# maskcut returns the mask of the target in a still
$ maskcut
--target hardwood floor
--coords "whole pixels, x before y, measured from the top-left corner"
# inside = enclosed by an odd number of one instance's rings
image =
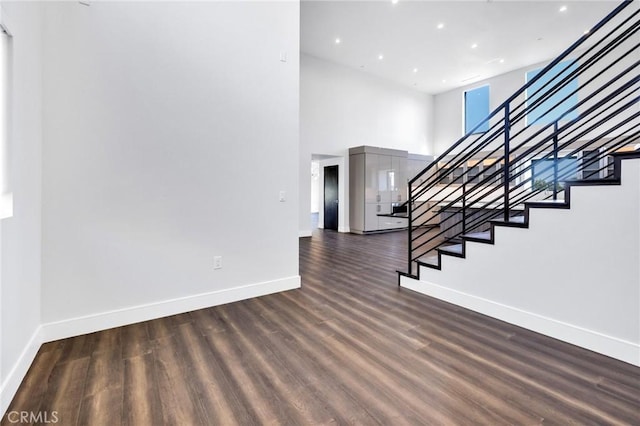
[[[360,236],[317,230],[312,238],[300,239],[301,289],[44,344],[8,411],[55,412],[60,425],[260,425],[362,424],[367,425],[457,425],[610,424],[631,425],[640,423],[640,369],[398,287],[395,270],[405,265],[405,233]],[[5,415],[1,425],[12,424]]]

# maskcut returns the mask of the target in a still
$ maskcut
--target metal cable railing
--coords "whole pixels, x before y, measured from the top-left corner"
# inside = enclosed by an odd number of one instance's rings
[[[408,275],[416,276],[418,264],[438,266],[437,249],[461,242],[462,236],[472,234],[479,238],[490,229],[491,221],[522,222],[525,203],[531,201],[563,201],[564,182],[579,179],[610,179],[612,169],[611,154],[629,149],[640,141],[640,80],[639,76],[640,26],[638,0],[626,0],[564,52],[544,68],[471,131],[455,143],[431,164],[410,181],[408,205],[409,227]],[[489,130],[478,133],[488,123]]]

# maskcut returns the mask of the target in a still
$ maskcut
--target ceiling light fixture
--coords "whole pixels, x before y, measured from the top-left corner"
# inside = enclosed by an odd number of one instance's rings
[[[340,44],[341,43],[341,39],[340,38],[336,38],[335,41],[336,44]]]
[[[439,29],[443,29],[445,25],[444,23],[438,23],[436,28]]]
[[[381,60],[385,59],[384,58],[384,57],[381,53],[379,56],[378,54],[378,59]]]
[[[472,49],[474,49],[478,47],[478,44],[477,43],[473,43],[471,46]]]
[[[419,72],[418,71],[418,68],[414,68],[413,71],[415,73]]]
[[[501,59],[500,58],[499,63],[501,63],[501,64],[505,62],[505,59]]]
[[[399,0],[391,0],[391,3],[395,5],[396,4],[397,4]]]
[[[569,8],[565,5],[564,5],[560,7],[559,12],[566,12],[568,9]]]

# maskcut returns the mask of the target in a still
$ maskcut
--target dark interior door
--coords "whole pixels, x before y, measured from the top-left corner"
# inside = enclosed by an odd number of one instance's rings
[[[330,166],[324,167],[324,229],[338,230],[338,165],[334,166]]]

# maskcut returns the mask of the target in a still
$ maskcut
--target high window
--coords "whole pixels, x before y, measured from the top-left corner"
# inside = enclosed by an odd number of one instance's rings
[[[541,159],[532,160],[532,180],[534,189],[545,190],[553,190],[554,174],[554,160],[551,158],[547,158]],[[558,171],[558,184],[561,185],[563,181],[577,179],[578,161],[577,157],[564,157],[558,159],[557,167]]]
[[[467,91],[464,94],[464,116],[465,134],[469,134],[472,130],[474,134],[487,132],[489,129],[489,121],[486,120],[490,113],[490,102],[489,98],[490,92],[488,85]],[[478,128],[475,127],[481,124]]]

